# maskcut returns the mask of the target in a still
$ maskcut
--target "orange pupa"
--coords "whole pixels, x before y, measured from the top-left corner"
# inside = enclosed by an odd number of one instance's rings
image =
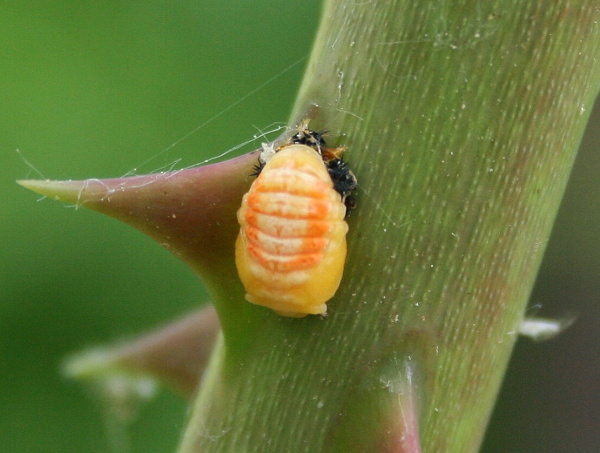
[[[323,159],[314,148],[300,144],[293,144],[284,147],[271,156],[243,199],[237,215],[241,227],[236,243],[236,264],[240,278],[247,292],[246,298],[249,302],[270,308],[282,316],[303,317],[309,314],[326,314],[326,302],[333,297],[341,281],[346,255],[346,235],[348,227],[345,221],[346,207],[340,195],[335,189]]]

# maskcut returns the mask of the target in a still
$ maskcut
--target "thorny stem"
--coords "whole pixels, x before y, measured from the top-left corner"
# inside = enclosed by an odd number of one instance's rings
[[[484,2],[397,2],[329,1],[292,119],[294,123],[311,114],[313,129],[330,131],[331,144],[348,146],[346,157],[359,179],[358,207],[350,220],[349,251],[345,276],[326,318],[284,319],[260,310],[243,313],[249,328],[236,334],[251,336],[246,343],[221,343],[206,376],[181,446],[180,453],[238,451],[352,452],[415,451],[420,447],[385,449],[384,432],[399,405],[414,412],[403,420],[418,419],[423,452],[475,452],[479,447],[515,338],[590,109],[599,86],[600,10],[596,1],[523,2],[512,0]],[[419,377],[408,385],[403,364],[409,359],[418,364]]]

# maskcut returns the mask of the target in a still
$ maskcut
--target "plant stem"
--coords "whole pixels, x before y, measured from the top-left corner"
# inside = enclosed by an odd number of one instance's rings
[[[329,0],[292,118],[296,122],[311,114],[313,129],[329,131],[328,144],[348,146],[345,156],[359,180],[358,206],[349,220],[349,252],[342,286],[329,305],[327,318],[285,319],[259,308],[242,311],[246,328],[234,333],[245,341],[225,336],[205,377],[180,452],[384,452],[419,451],[400,442],[412,420],[417,418],[423,452],[474,452],[479,448],[591,107],[600,85],[600,5],[594,0],[541,2],[503,1],[362,2]]]

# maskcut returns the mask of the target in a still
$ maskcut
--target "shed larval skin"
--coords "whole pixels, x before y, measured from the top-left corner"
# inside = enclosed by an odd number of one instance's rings
[[[346,209],[339,193],[334,190],[331,178],[320,155],[311,147],[304,145],[290,145],[277,152],[267,163],[243,199],[237,214],[241,228],[236,243],[236,264],[240,278],[247,292],[246,299],[250,302],[270,308],[283,316],[303,317],[309,314],[326,314],[326,301],[333,297],[341,281],[346,255],[346,235],[348,227],[344,220]]]

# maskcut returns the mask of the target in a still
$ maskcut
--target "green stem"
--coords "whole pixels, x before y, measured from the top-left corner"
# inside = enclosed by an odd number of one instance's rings
[[[349,254],[342,286],[329,305],[327,318],[284,319],[261,309],[243,311],[237,325],[248,325],[221,341],[200,391],[180,452],[413,452],[418,450],[393,439],[416,432],[410,422],[418,417],[423,452],[474,452],[479,448],[583,131],[600,83],[600,8],[596,0],[525,2],[515,0],[410,2],[406,1],[364,2],[333,0],[328,3],[293,117],[296,122],[310,114],[313,128],[329,131],[329,144],[349,146],[346,156],[359,180],[358,206],[349,221]]]

